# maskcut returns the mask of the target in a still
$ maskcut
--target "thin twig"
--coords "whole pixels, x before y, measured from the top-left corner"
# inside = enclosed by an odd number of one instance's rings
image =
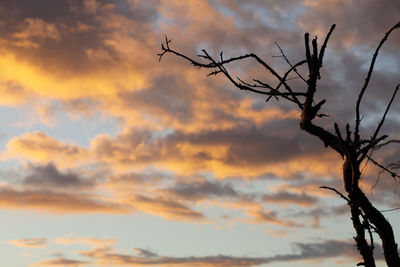
[[[389,212],[393,211],[400,210],[400,207],[396,207],[398,208],[394,208],[385,210],[380,210],[380,212]]]
[[[355,143],[358,143],[360,136],[359,137],[360,117],[360,104],[364,94],[368,86],[374,67],[376,59],[378,55],[380,49],[385,42],[388,38],[389,36],[395,29],[400,28],[400,21],[390,29],[381,40],[373,55],[368,72],[363,85],[358,96],[356,104],[356,120],[354,136],[355,140]]]
[[[388,104],[379,124],[378,125],[372,137],[371,138],[371,144],[370,144],[361,150],[361,156],[359,160],[361,162],[366,156],[369,150],[378,143],[382,140],[386,138],[388,136],[381,136],[383,137],[377,139],[377,136],[382,126],[385,121],[387,114],[399,89],[400,88],[400,84],[396,86],[396,87]],[[376,143],[374,143],[374,140],[376,140]]]
[[[296,67],[294,67],[286,56],[281,48],[277,42],[274,42],[275,44],[278,48],[279,49],[282,56],[291,68],[298,76],[300,78],[306,83],[307,83],[306,79],[304,79],[302,75],[297,71]]]
[[[390,170],[386,167],[379,163],[371,157],[367,155],[365,156],[373,163],[384,171],[389,173],[393,178],[400,178],[400,176],[396,173]]]
[[[350,203],[350,199],[345,196],[340,192],[336,189],[331,187],[325,186],[320,186],[319,188],[325,189],[333,191],[337,194],[342,198],[345,200],[349,203]]]
[[[391,143],[400,143],[400,140],[389,140],[385,142],[380,144],[375,145],[372,149],[375,150],[377,150],[383,147],[384,146],[385,146]]]
[[[336,26],[337,25],[333,24],[330,29],[324,41],[319,54],[319,68],[323,67],[322,66],[322,63],[326,47],[330,37]]]
[[[376,130],[373,135],[372,139],[375,139],[377,136],[386,118],[388,112],[398,91],[400,87],[400,84],[398,84],[395,89],[391,98],[388,104],[380,122]]]

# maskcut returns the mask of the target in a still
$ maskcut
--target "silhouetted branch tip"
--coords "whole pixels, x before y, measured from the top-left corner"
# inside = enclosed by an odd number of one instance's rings
[[[350,199],[345,196],[340,192],[336,189],[332,187],[325,186],[321,186],[318,188],[330,190],[334,192],[340,196],[342,198],[347,201],[348,205],[350,203]]]
[[[371,157],[367,155],[366,156],[371,162],[377,166],[382,169],[382,172],[386,172],[390,174],[392,178],[396,181],[396,178],[400,179],[400,175],[399,175],[395,172],[391,171],[388,167],[386,167],[375,160]]]
[[[368,72],[363,85],[358,96],[356,104],[356,113],[355,134],[355,141],[356,143],[359,141],[360,135],[359,137],[360,117],[360,104],[364,94],[369,84],[370,79],[372,75],[376,60],[377,57],[380,49],[386,41],[391,33],[396,29],[399,28],[400,22],[399,22],[395,25],[385,33],[384,37],[382,38],[375,51],[372,58]],[[399,85],[396,88],[394,95],[397,92]]]
[[[382,148],[382,147],[392,143],[400,143],[400,140],[390,140],[386,141],[386,142],[375,145],[372,149],[374,150],[378,150],[378,149]]]
[[[319,61],[319,68],[322,68],[323,59],[326,47],[330,37],[334,30],[336,26],[336,24],[333,24],[330,29],[324,41],[320,51],[318,59]]]
[[[388,209],[384,210],[380,210],[380,212],[389,212],[393,211],[400,210],[400,208],[398,207],[396,208]]]
[[[274,43],[278,48],[281,54],[280,56],[273,56],[276,57],[282,57],[290,67],[291,68],[290,71],[292,70],[297,74],[298,78],[300,78],[306,83],[307,83],[306,79],[297,71],[296,67],[297,63],[294,67],[291,63],[279,45],[276,41]],[[285,75],[283,79],[287,81],[287,79],[285,79]]]
[[[166,53],[171,51],[169,45],[169,44],[172,40],[173,39],[168,39],[167,35],[165,35],[165,43],[163,43],[161,44],[161,48],[162,52],[157,54],[159,56],[159,60],[160,62],[162,58]]]

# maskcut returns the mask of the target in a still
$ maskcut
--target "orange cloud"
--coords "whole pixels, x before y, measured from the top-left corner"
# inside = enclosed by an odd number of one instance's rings
[[[157,215],[165,217],[169,219],[178,220],[203,220],[205,217],[201,212],[194,210],[177,201],[161,197],[153,198],[145,197],[147,196],[138,195],[132,200],[132,204],[139,209],[148,213]]]
[[[303,225],[297,222],[290,221],[278,218],[276,212],[274,211],[265,211],[261,208],[257,209],[255,209],[247,210],[246,213],[253,218],[251,219],[250,220],[256,223],[267,223],[285,227],[303,227]]]
[[[243,176],[253,177],[268,173],[282,177],[292,177],[301,172],[315,175],[330,176],[340,175],[340,160],[334,153],[314,154],[316,149],[304,150],[304,145],[296,141],[294,136],[288,136],[267,132],[267,125],[259,128],[234,127],[230,129],[205,131],[198,133],[175,132],[154,138],[155,133],[148,129],[132,128],[121,133],[115,138],[111,138],[107,135],[98,135],[92,139],[89,148],[84,148],[71,144],[65,144],[41,132],[27,133],[19,137],[12,138],[7,145],[7,150],[2,154],[3,159],[15,158],[28,160],[41,163],[55,162],[61,168],[75,167],[79,164],[91,163],[108,164],[113,167],[116,172],[124,171],[133,167],[144,169],[150,162],[153,166],[183,174],[188,175],[201,171],[210,171],[220,178],[235,176],[239,173]],[[288,146],[287,142],[292,144],[284,153],[281,147]]]
[[[343,4],[350,1],[342,0],[330,0],[324,1],[324,3],[323,4],[317,0],[306,0],[303,2],[305,6],[314,7],[318,7],[331,8],[335,6]],[[352,2],[351,0],[350,2]]]
[[[43,248],[47,247],[47,239],[45,238],[24,238],[22,239],[16,240],[12,240],[8,241],[8,243],[18,247],[33,248]]]
[[[4,83],[11,82],[19,84],[23,88],[26,93],[20,97],[36,97],[51,98],[61,100],[73,100],[86,97],[99,98],[115,97],[122,88],[144,88],[144,80],[139,73],[132,70],[129,76],[120,75],[121,71],[109,70],[100,70],[89,73],[81,74],[77,73],[72,76],[66,76],[56,71],[50,74],[47,70],[43,70],[35,64],[19,58],[15,54],[7,53],[0,58],[0,66],[2,73],[0,77],[0,81]],[[24,98],[19,101],[23,102]]]
[[[30,133],[26,133],[19,137],[15,137],[10,140],[7,145],[7,149],[5,153],[3,153],[3,159],[14,158],[27,159],[31,161],[44,163],[51,162],[56,162],[59,166],[66,167],[75,166],[77,162],[88,162],[87,151],[73,144],[63,144],[56,139],[42,132],[37,131]]]
[[[94,238],[82,237],[66,236],[68,237],[58,238],[57,237],[56,242],[63,245],[79,244],[83,244],[91,246],[94,248],[111,246],[115,244],[115,239],[109,238],[111,239]]]
[[[86,265],[91,263],[90,262],[84,261],[74,260],[66,258],[55,258],[57,259],[46,260],[36,263],[31,264],[31,266],[74,266],[74,267]]]
[[[0,206],[7,209],[31,209],[39,211],[44,211],[54,213],[110,213],[119,214],[132,212],[132,208],[122,205],[95,198],[94,196],[76,194],[59,193],[41,190],[29,190],[23,191],[14,189],[10,187],[2,187],[0,190]]]
[[[26,18],[20,26],[21,30],[13,35],[16,39],[27,40],[31,40],[35,38],[48,38],[56,40],[60,40],[60,33],[57,29],[56,25],[53,23],[48,23],[43,20],[39,18]],[[32,45],[34,47],[38,47],[38,45],[33,42]]]
[[[268,123],[259,128],[252,126],[213,130],[207,130],[191,133],[180,131],[175,131],[166,134],[153,132],[149,129],[140,129],[132,128],[123,132],[114,138],[104,135],[99,135],[92,139],[90,149],[96,158],[121,170],[128,169],[134,166],[142,168],[151,164],[156,167],[173,171],[183,175],[190,175],[200,171],[209,171],[219,178],[236,176],[239,172],[241,176],[254,177],[267,173],[282,177],[292,177],[300,173],[308,173],[318,176],[332,176],[339,175],[340,160],[338,156],[333,153],[325,152],[322,148],[318,148],[318,143],[307,140],[302,143],[297,140],[298,136],[288,132],[269,131]],[[273,124],[278,121],[269,122]]]
[[[132,36],[133,29],[137,30],[139,22],[131,20],[114,12],[115,5],[108,5],[95,4],[97,12],[86,13],[87,18],[83,22],[79,13],[84,11],[77,9],[72,2],[69,10],[63,10],[71,15],[66,19],[63,15],[54,21],[38,17],[32,18],[25,18],[15,17],[7,32],[1,34],[0,41],[2,45],[0,52],[0,91],[2,104],[35,104],[32,99],[71,101],[84,98],[91,98],[98,102],[107,103],[111,98],[115,102],[120,93],[144,89],[149,86],[149,69],[155,69],[150,66],[157,64],[152,48],[141,38]],[[7,90],[10,84],[17,84],[21,89],[16,93],[11,90]],[[154,39],[155,35],[149,34],[149,42]],[[148,26],[146,30],[152,31]]]

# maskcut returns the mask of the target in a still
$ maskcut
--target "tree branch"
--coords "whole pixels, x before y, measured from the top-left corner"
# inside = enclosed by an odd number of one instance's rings
[[[274,42],[275,44],[278,48],[279,49],[282,56],[291,68],[291,70],[293,70],[298,76],[300,78],[306,83],[307,83],[306,79],[304,79],[302,75],[298,72],[295,66],[293,66],[286,56],[281,48],[277,42]]]
[[[330,29],[324,41],[320,51],[319,58],[319,68],[323,67],[322,66],[323,59],[326,47],[330,37],[336,26],[336,24],[333,24]]]
[[[399,175],[396,173],[390,170],[386,167],[379,163],[371,157],[367,155],[365,156],[373,163],[384,171],[390,174],[394,179],[396,178],[400,178],[400,175]]]
[[[390,140],[386,141],[386,142],[375,145],[372,149],[374,150],[378,150],[378,149],[382,148],[382,147],[392,143],[400,143],[400,140]]]
[[[211,72],[207,75],[215,75],[222,73],[238,88],[242,90],[247,90],[256,93],[275,97],[279,96],[297,104],[301,110],[303,106],[297,96],[305,96],[305,93],[299,92],[294,92],[290,86],[286,82],[287,75],[294,70],[294,68],[303,64],[303,62],[300,62],[295,65],[282,77],[271,67],[254,53],[247,54],[240,56],[227,59],[223,59],[221,51],[220,57],[220,61],[216,60],[208,54],[206,50],[202,50],[203,55],[197,55],[201,58],[206,59],[210,63],[202,63],[174,50],[170,46],[171,40],[165,37],[165,43],[161,44],[162,53],[157,54],[160,62],[166,53],[171,53],[188,61],[195,67],[210,69],[218,69]],[[229,73],[224,66],[233,62],[242,60],[248,58],[253,58],[276,78],[278,79],[279,83],[276,89],[268,85],[264,87],[271,91],[266,91],[258,90],[259,86],[246,83],[239,79],[240,83],[237,82]],[[277,91],[282,84],[288,92]],[[265,85],[267,84],[259,82],[260,84]]]
[[[350,199],[345,196],[340,192],[336,189],[332,187],[325,186],[321,186],[318,188],[330,190],[334,192],[340,196],[342,198],[348,202],[346,203],[350,203]]]
[[[395,89],[391,98],[388,104],[380,122],[374,133],[372,137],[372,139],[375,139],[377,136],[386,118],[386,116],[396,95],[400,87],[400,84],[398,84]]]
[[[388,38],[391,33],[396,29],[400,28],[400,21],[390,29],[381,40],[373,55],[368,72],[363,85],[358,96],[356,104],[356,119],[354,137],[354,141],[357,145],[360,139],[359,133],[360,121],[360,104],[364,94],[368,86],[374,67],[376,59],[378,55],[380,49],[385,42]]]

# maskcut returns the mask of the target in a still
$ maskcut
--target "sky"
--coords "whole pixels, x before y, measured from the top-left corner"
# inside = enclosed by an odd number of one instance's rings
[[[193,58],[205,48],[213,56],[223,51],[226,58],[253,52],[282,74],[290,67],[280,55],[277,42],[292,63],[304,60],[304,33],[308,32],[321,42],[332,24],[337,24],[326,51],[316,100],[327,99],[321,111],[330,116],[315,121],[332,132],[335,121],[343,131],[347,122],[354,128],[356,98],[365,78],[374,50],[386,31],[399,21],[400,2],[395,0],[264,0],[241,1],[227,0],[57,0],[0,0],[0,239],[1,263],[9,267],[49,266],[97,267],[102,266],[215,266],[220,267],[267,266],[354,266],[360,259],[354,246],[354,235],[347,205],[339,196],[318,186],[331,186],[344,193],[341,177],[342,158],[299,129],[300,110],[290,102],[272,99],[266,103],[265,97],[236,89],[227,79],[220,75],[208,77],[206,71],[195,68],[181,58],[168,54],[158,61],[165,35],[172,40],[171,47]],[[372,135],[396,85],[400,83],[400,30],[392,34],[380,52],[370,85],[361,104],[362,135],[367,138]],[[380,210],[399,208],[400,185],[369,162],[363,166],[362,188]],[[230,72],[244,80],[261,79],[274,85],[278,82],[254,61],[246,60],[227,66]],[[399,101],[395,101],[382,131],[392,139],[400,139]],[[395,144],[374,153],[373,158],[385,166],[400,160],[400,148]],[[396,238],[400,240],[400,213],[395,210],[384,213],[394,227]],[[290,83],[300,90],[306,90],[303,82],[293,76]],[[384,266],[376,235],[378,266]]]

